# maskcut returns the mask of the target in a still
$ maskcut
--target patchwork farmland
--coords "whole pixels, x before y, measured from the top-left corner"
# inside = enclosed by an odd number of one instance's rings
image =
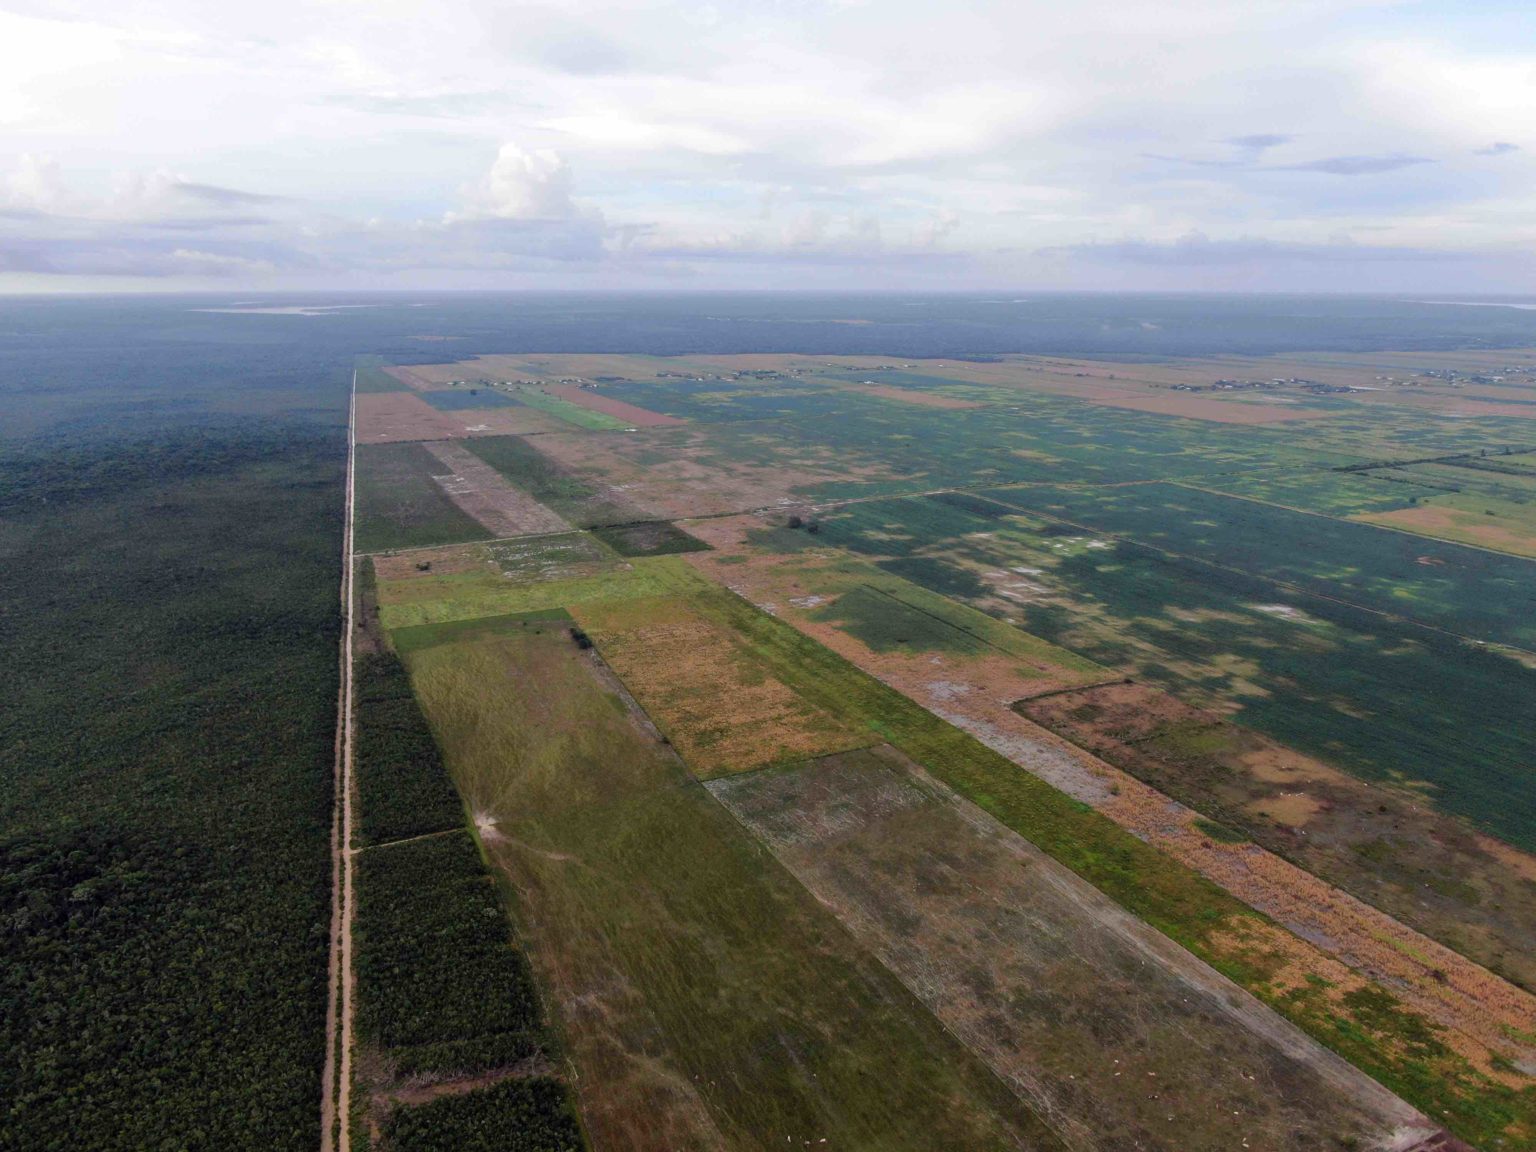
[[[441,1132],[513,1134],[547,1149],[1381,1149],[1536,1149],[1536,513],[1536,353],[1472,351],[1124,363],[1027,355],[940,361],[821,356],[488,355],[444,364],[361,365],[357,382],[351,739],[353,816],[340,845],[355,872],[353,1040],[333,1139],[342,1150],[441,1148]]]

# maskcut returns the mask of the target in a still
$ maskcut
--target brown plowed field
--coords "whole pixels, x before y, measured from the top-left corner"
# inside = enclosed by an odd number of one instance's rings
[[[451,439],[465,436],[464,426],[458,415],[440,412],[412,392],[382,392],[378,393],[359,393],[356,399],[357,419],[357,443],[362,444]]]
[[[427,444],[427,450],[453,473],[433,477],[453,502],[495,535],[501,537],[569,532],[572,527],[557,514],[507,482],[503,476],[480,458],[457,443],[440,441]]]
[[[604,657],[698,775],[704,778],[748,770],[772,763],[865,746],[871,738],[849,731],[835,718],[769,674],[727,629],[695,613],[679,600],[648,600],[609,604],[582,604],[570,608],[580,625],[597,640]]]

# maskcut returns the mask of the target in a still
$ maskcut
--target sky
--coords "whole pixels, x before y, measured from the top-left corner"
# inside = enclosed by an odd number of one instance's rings
[[[1352,291],[1404,294],[1536,294],[1536,23],[1523,3],[1366,0],[685,0],[567,0],[539,5],[477,0],[0,0],[0,292],[139,290],[346,291],[430,289]]]

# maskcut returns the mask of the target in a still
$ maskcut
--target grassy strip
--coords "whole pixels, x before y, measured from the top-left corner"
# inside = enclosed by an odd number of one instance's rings
[[[510,939],[506,919],[472,838],[467,832],[375,848],[358,856],[356,937],[358,1025],[361,1036],[396,1056],[413,1071],[468,1073],[510,1063],[541,1051],[545,1040],[527,961]]]
[[[642,729],[562,626],[507,626],[499,636],[418,648],[407,663],[466,800],[498,822],[483,844],[514,900],[552,1003],[564,1006],[565,1048],[578,1071],[587,1127],[600,1147],[753,1148],[805,1143],[874,1150],[1060,1148],[1049,1132],[874,959],[691,778],[671,752]]]
[[[522,388],[516,394],[516,398],[525,405],[544,411],[578,427],[591,430],[616,430],[630,427],[629,423],[610,414],[587,408],[532,388]]]
[[[426,576],[387,584],[381,593],[383,623],[396,635],[402,630],[498,615],[518,616],[594,602],[673,594],[689,589],[696,578],[683,562],[669,556],[652,560],[635,559],[632,570],[617,569],[560,581],[513,582],[494,570]]]
[[[690,603],[737,629],[775,674],[810,699],[875,731],[961,793],[1120,903],[1285,1015],[1300,1027],[1467,1140],[1486,1146],[1511,1147],[1509,1140],[1536,1138],[1536,1091],[1517,1092],[1484,1076],[1435,1037],[1433,1026],[1385,991],[1374,987],[1333,1000],[1319,981],[1298,992],[1273,985],[1282,958],[1226,943],[1242,934],[1241,927],[1268,921],[1209,880],[1140,841],[1102,815],[1063,794],[775,618],[726,592],[699,590]]]
[[[381,1148],[393,1152],[577,1152],[583,1146],[578,1123],[563,1085],[553,1079],[510,1079],[485,1089],[461,1095],[447,1096],[416,1107],[395,1109],[387,1123]]]

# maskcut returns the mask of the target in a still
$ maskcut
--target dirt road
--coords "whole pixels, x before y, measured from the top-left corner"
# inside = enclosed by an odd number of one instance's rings
[[[353,730],[352,719],[354,604],[353,571],[356,402],[356,373],[349,407],[348,446],[341,591],[343,629],[334,778],[335,802],[331,841],[333,862],[328,1005],[321,1116],[321,1152],[350,1152],[349,1128],[354,981],[352,961],[353,875],[352,845],[354,821],[352,806]]]

